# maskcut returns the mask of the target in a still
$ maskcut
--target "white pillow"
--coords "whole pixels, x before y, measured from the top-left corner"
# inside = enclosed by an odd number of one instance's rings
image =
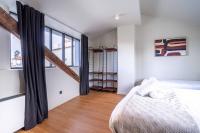
[[[172,91],[168,91],[164,90],[160,91],[162,90],[155,90],[157,91],[153,91],[149,92],[148,96],[154,99],[165,99],[173,96],[174,94]]]
[[[148,95],[149,92],[155,89],[158,83],[159,82],[155,79],[149,78],[151,79],[145,79],[140,86],[140,90],[139,88],[136,92],[136,94],[140,96],[144,96]]]

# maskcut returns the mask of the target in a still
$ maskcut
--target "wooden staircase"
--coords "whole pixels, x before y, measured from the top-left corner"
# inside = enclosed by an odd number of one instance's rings
[[[78,82],[80,82],[80,79],[78,75],[69,67],[61,60],[51,51],[47,48],[45,46],[45,58],[53,64],[55,65],[62,70],[71,77]],[[19,31],[18,33],[17,21],[10,16],[5,10],[0,7],[0,26],[1,26],[8,31],[13,34],[18,38],[20,38]]]

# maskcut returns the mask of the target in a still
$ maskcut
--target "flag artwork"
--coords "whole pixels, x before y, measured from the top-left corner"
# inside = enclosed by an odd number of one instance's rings
[[[155,40],[155,56],[182,56],[186,55],[186,38],[176,38],[174,39],[161,39]]]

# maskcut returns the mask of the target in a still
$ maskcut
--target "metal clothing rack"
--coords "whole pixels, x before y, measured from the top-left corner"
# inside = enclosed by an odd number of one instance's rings
[[[104,74],[105,74],[105,81],[104,79],[105,87],[104,85],[103,90],[107,91],[111,91],[116,92],[117,90],[117,71],[115,71],[115,68],[117,64],[115,62],[117,59],[115,55],[116,55],[117,51],[117,49],[115,48],[107,48],[103,49],[105,50],[105,65],[106,63],[105,67],[106,67]],[[110,56],[108,56],[110,53],[111,58],[107,58]],[[109,69],[110,66],[110,71]]]
[[[90,49],[89,50],[89,54],[90,60],[89,58],[90,64],[90,75],[89,79],[90,85],[90,89],[94,90],[103,91],[107,91],[116,92],[117,90],[117,70],[115,70],[115,69],[117,65],[117,49],[115,48],[100,48],[96,49],[92,48]],[[111,58],[107,58],[110,57],[107,55],[110,55]]]

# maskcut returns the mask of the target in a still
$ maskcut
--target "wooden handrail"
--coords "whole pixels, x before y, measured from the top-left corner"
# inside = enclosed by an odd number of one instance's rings
[[[74,79],[79,82],[80,82],[80,79],[78,75],[69,67],[61,60],[51,51],[47,48],[45,46],[45,55],[46,59],[61,69],[66,73],[72,77]]]
[[[78,75],[69,67],[61,60],[51,51],[46,47],[45,48],[45,55],[46,59],[58,67],[78,82],[80,82],[80,79]],[[17,21],[8,14],[4,9],[0,7],[0,26],[1,26],[8,31],[15,35],[16,37],[20,39],[20,35],[19,34],[17,25]]]

